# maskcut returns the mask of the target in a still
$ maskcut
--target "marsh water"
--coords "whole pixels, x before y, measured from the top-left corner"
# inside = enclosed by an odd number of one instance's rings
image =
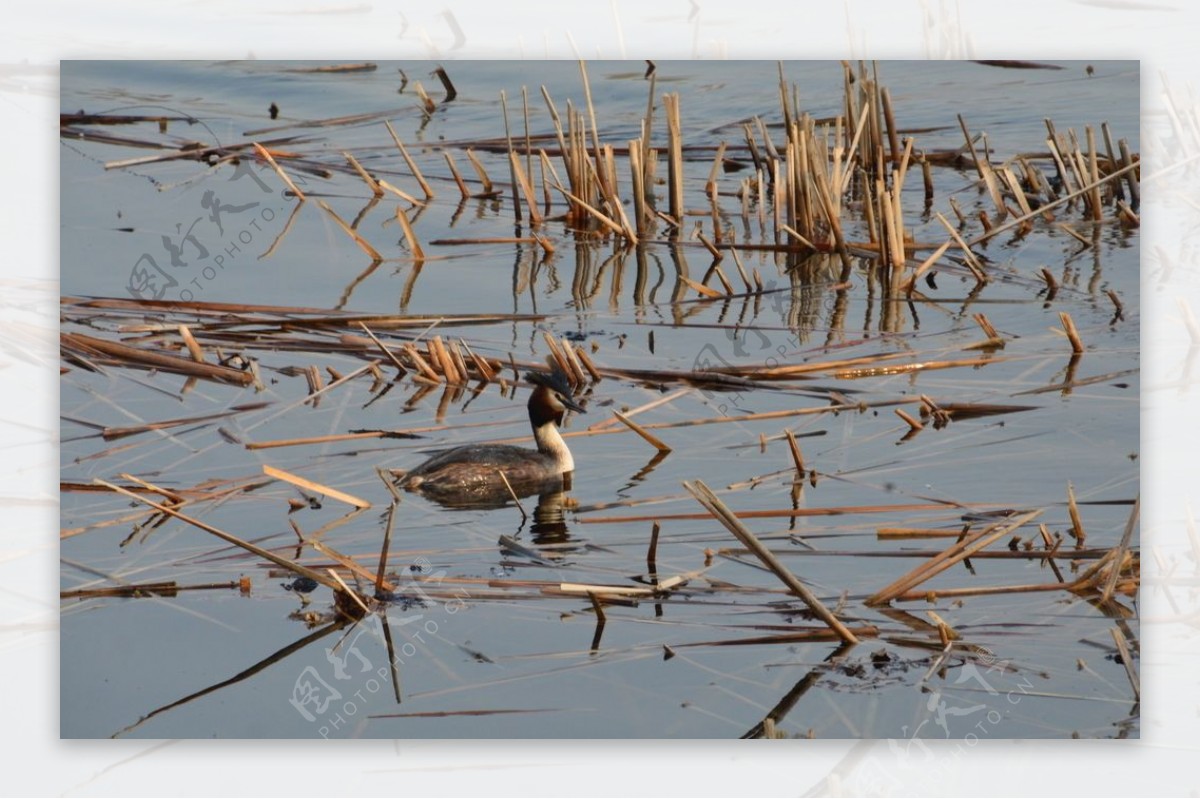
[[[211,362],[239,355],[257,360],[260,389],[64,358],[62,381],[62,591],[173,581],[176,590],[62,600],[61,733],[64,737],[725,738],[764,732],[791,737],[1137,737],[1137,706],[1111,630],[1137,645],[1137,596],[1103,603],[1065,590],[1002,591],[949,598],[936,590],[1053,584],[1051,559],[1019,556],[1044,545],[1037,523],[1063,540],[1054,563],[1070,580],[1121,539],[1139,485],[1139,237],[1136,226],[1088,222],[1077,208],[976,245],[992,279],[981,288],[953,252],[921,280],[917,299],[889,299],[871,259],[855,256],[848,280],[836,255],[745,247],[739,256],[761,287],[743,286],[729,257],[720,262],[734,289],[710,296],[695,290],[714,258],[691,230],[713,237],[704,186],[718,144],[729,145],[720,183],[722,220],[741,242],[772,242],[771,213],[734,196],[752,169],[743,126],[757,116],[782,147],[779,66],[772,62],[659,62],[652,143],[666,151],[661,94],[681,95],[687,228],[674,243],[663,231],[630,248],[601,231],[568,229],[558,194],[539,229],[514,218],[506,137],[555,150],[543,86],[561,112],[588,107],[576,62],[447,62],[458,97],[448,102],[430,63],[377,63],[371,71],[315,72],[316,63],[248,62],[63,62],[61,112],[171,118],[117,126],[81,123],[61,144],[61,275],[65,331],[134,343],[192,325]],[[565,428],[577,466],[569,492],[490,509],[448,509],[409,493],[395,509],[376,469],[406,469],[448,445],[528,437],[524,385],[430,386],[380,366],[385,385],[364,374],[308,399],[313,370],[330,382],[381,356],[343,345],[357,318],[415,320],[374,331],[394,345],[439,334],[504,363],[545,363],[548,336],[580,345],[599,367],[629,374],[588,381]],[[1062,132],[1107,126],[1139,152],[1139,75],[1136,63],[1099,61],[1025,70],[973,63],[879,62],[900,129],[923,152],[961,149],[959,114],[995,163],[1046,151],[1047,118]],[[179,519],[166,519],[126,496],[86,488],[95,478],[129,487],[134,479],[198,497],[183,513],[314,569],[338,566],[313,540],[375,572],[389,519],[393,602],[354,624],[336,618],[329,588],[297,592],[293,574]],[[934,167],[930,206],[916,167],[904,185],[904,222],[914,242],[943,243],[954,197],[970,239],[993,204],[969,159]],[[855,647],[797,634],[822,625],[680,485],[698,479],[714,490],[804,583],[865,637]],[[1036,522],[929,582],[929,597],[869,607],[863,600],[953,543],[958,530],[1011,510],[1041,510]],[[601,141],[620,147],[639,137],[651,87],[644,62],[588,62],[587,73]],[[781,70],[799,110],[828,121],[843,113],[844,69],[839,62],[784,62]],[[265,143],[310,199],[299,204],[272,169],[254,160],[155,160],[166,151],[253,141]],[[942,404],[1021,406],[911,430],[894,412],[923,394]],[[382,120],[388,120],[436,192],[420,209],[390,193],[377,200],[342,154],[414,197],[424,198]],[[246,323],[194,304],[253,305],[252,320],[297,319],[295,346],[279,334],[216,338],[221,323]],[[718,367],[770,368],[813,363],[803,378],[719,386],[670,377]],[[653,429],[672,450],[664,455],[618,423],[590,436],[588,428],[665,398],[633,417]],[[263,475],[268,465],[369,502],[363,509]],[[497,185],[494,194],[461,200],[444,152],[473,189],[483,188],[467,150]],[[976,314],[984,313],[1007,344],[982,352]],[[382,254],[376,264],[318,203],[323,202]],[[222,417],[119,436],[117,428],[224,413]],[[1087,349],[1074,360],[1058,314],[1069,312]],[[404,207],[426,255],[419,263],[395,218]],[[591,599],[572,585],[617,586],[598,617]],[[787,429],[816,477],[797,482]],[[1087,539],[1073,539],[1067,487],[1074,493]],[[88,310],[88,297],[159,304]],[[887,538],[894,528],[938,530],[950,537]],[[940,622],[957,635],[958,647],[941,660]],[[341,438],[352,431],[409,431],[413,437]],[[830,395],[862,407],[784,415],[828,405]],[[338,329],[305,327],[301,321],[346,318]],[[419,80],[437,107],[426,114],[415,92]],[[274,447],[254,446],[323,436],[334,440]],[[647,561],[654,523],[659,527],[653,573]],[[883,370],[884,364],[943,364],[939,367]],[[658,594],[645,587],[683,576]],[[1051,297],[1041,269],[1059,284]]]

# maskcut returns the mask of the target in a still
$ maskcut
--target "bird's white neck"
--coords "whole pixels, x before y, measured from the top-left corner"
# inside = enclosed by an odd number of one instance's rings
[[[562,473],[574,471],[574,462],[571,454],[555,423],[551,421],[533,428],[534,436],[538,451],[553,458]]]

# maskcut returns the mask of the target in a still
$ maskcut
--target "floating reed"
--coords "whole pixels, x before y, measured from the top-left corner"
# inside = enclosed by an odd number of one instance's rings
[[[949,547],[941,553],[865,599],[867,605],[885,605],[933,577],[1011,533],[1041,514],[1042,510],[1035,510],[1021,514],[1013,519],[998,523],[968,535]]]
[[[367,501],[333,488],[263,463],[262,467],[263,473],[269,476],[292,484],[305,490],[324,495],[331,499],[337,500],[361,509],[370,508],[372,503]]]
[[[613,410],[614,417],[627,426],[642,438],[653,446],[660,452],[665,454],[672,451],[671,447],[620,412]]]
[[[255,142],[253,146],[258,154],[262,158],[270,165],[292,193],[295,196],[302,201],[306,200],[304,193],[294,184],[290,178],[275,161],[273,157],[269,151],[259,143]]]

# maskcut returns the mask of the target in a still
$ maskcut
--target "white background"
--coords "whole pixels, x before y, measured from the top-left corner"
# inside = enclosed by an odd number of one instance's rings
[[[760,3],[728,0],[593,0],[589,3],[318,0],[135,2],[125,0],[10,5],[0,31],[0,209],[0,564],[0,793],[19,795],[510,795],[1018,795],[1138,796],[1200,793],[1200,717],[1196,586],[1199,563],[1188,534],[1197,475],[1197,350],[1184,319],[1200,310],[1197,287],[1200,133],[1195,95],[1198,7],[1180,0],[949,2],[886,0]],[[904,749],[893,742],[414,742],[362,741],[230,742],[58,741],[57,351],[58,249],[58,60],[66,58],[247,58],[399,59],[404,58],[908,58],[1141,59],[1143,94],[1143,450],[1142,737],[1138,742],[961,740]]]

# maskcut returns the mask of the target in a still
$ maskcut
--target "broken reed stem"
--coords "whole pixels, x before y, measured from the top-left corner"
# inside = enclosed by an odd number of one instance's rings
[[[1042,513],[1040,509],[1022,514],[1016,518],[995,524],[968,536],[952,545],[942,552],[869,597],[865,601],[867,605],[883,605],[888,603],[982,549],[1009,534]]]
[[[318,200],[319,205],[332,217],[335,222],[348,236],[352,238],[359,247],[375,261],[383,261],[383,256],[353,228],[338,216],[336,212],[323,200]]]
[[[1060,320],[1072,347],[1074,353],[1079,354],[1084,352],[1084,346],[1078,332],[1072,319],[1068,312],[1059,312]]]
[[[978,282],[984,283],[988,282],[987,276],[984,272],[981,264],[976,257],[968,244],[939,211],[936,216],[947,230],[952,238],[963,251],[966,263]]]
[[[402,229],[405,238],[413,255],[415,260],[424,262],[425,254],[419,242],[403,208],[397,206],[396,213],[396,218]]]
[[[256,151],[273,169],[293,194],[295,196],[302,201],[306,200],[306,196],[292,181],[288,176],[276,162],[268,150],[261,145],[255,142],[254,147]]]
[[[1069,480],[1067,489],[1069,514],[1072,524],[1072,529],[1071,534],[1075,538],[1078,545],[1082,545],[1086,538],[1086,533],[1080,516],[1074,490],[1073,485]]]
[[[771,552],[708,487],[703,481],[697,480],[692,483],[684,482],[683,486],[745,546],[749,549],[795,594],[832,630],[846,643],[853,644],[858,642],[858,638],[805,586]]]
[[[443,154],[452,176],[460,192],[461,198],[465,200],[470,198],[471,193],[460,174],[456,166],[454,159],[449,150],[444,150]],[[515,195],[516,190],[515,181],[513,189]]]
[[[369,329],[365,323],[359,321],[359,327],[367,334],[383,353],[393,364],[399,370],[400,376],[407,374],[408,370],[382,341],[376,337],[374,333]]]
[[[398,506],[398,499],[394,498],[389,508],[384,537],[382,544],[375,581],[375,590],[376,596],[382,593],[385,582],[385,575],[395,514]],[[390,481],[384,480],[385,484],[395,497],[395,488]]]
[[[907,423],[913,431],[918,431],[923,430],[924,424],[900,408],[897,408],[893,410],[897,415]]]
[[[189,328],[184,324],[179,324],[178,330],[181,337],[193,360],[198,363],[206,363],[202,349],[192,334]]]
[[[410,155],[388,120],[384,120],[385,125],[410,170],[424,193],[427,200],[432,200],[435,195],[431,187],[422,174],[417,165]]]
[[[796,468],[798,480],[802,480],[806,471],[801,451],[794,434],[789,428],[784,431],[788,441],[791,454]]]
[[[651,533],[647,554],[647,561],[648,571],[655,572],[657,564],[656,565],[657,552],[660,530],[660,523],[655,520],[652,524]]]
[[[657,449],[660,453],[668,453],[672,451],[671,447],[620,412],[614,410],[613,413],[616,419],[623,423],[638,435]]]
[[[346,160],[367,185],[375,197],[382,197],[384,193],[383,189],[373,176],[371,176],[352,154],[344,150],[342,154]]]
[[[668,129],[668,169],[669,209],[678,229],[682,228],[684,217],[682,149],[679,94],[664,94],[663,99]]]

